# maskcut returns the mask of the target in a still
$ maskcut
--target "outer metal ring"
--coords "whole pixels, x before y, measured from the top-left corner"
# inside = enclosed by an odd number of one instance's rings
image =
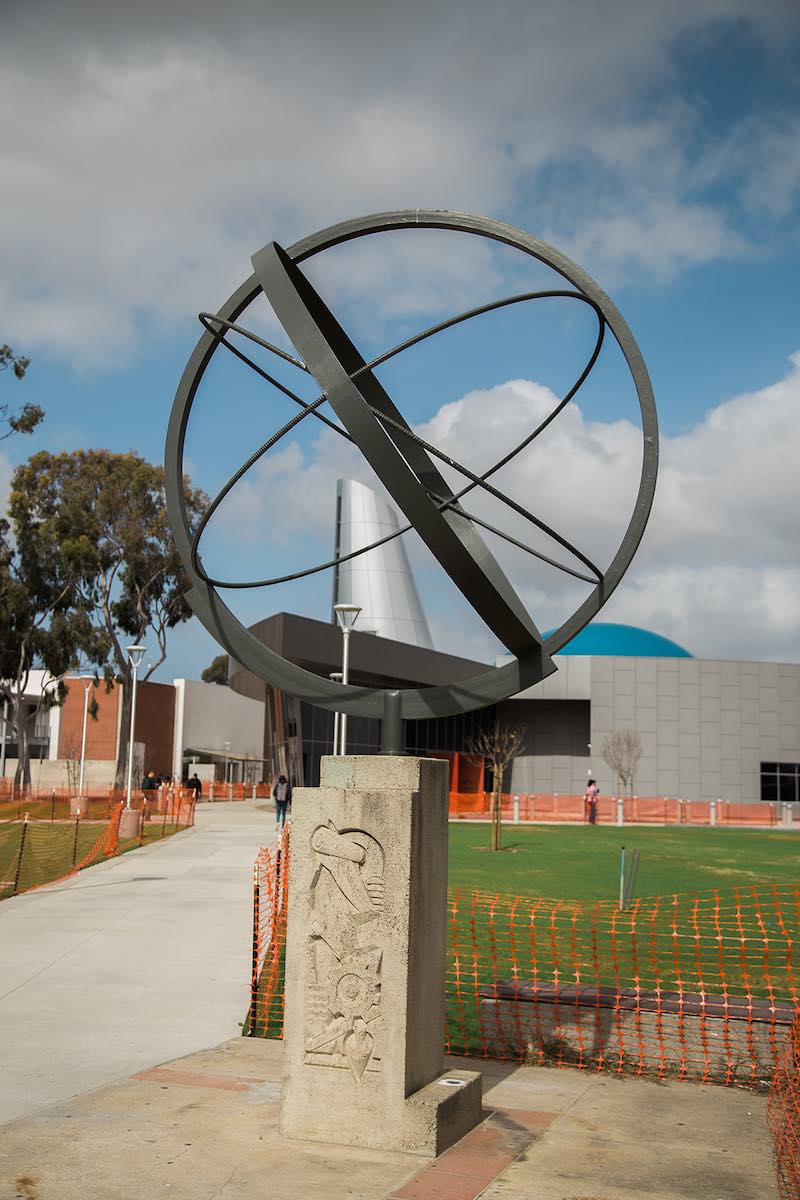
[[[438,210],[405,210],[366,216],[325,229],[292,245],[286,253],[297,264],[338,244],[371,234],[402,229],[436,228],[475,234],[510,245],[548,265],[598,305],[625,358],[637,392],[643,428],[643,460],[638,495],[630,521],[614,559],[602,579],[575,613],[544,641],[545,657],[557,652],[591,620],[614,591],[631,562],[647,523],[655,490],[658,456],[658,424],[650,379],[635,338],[614,304],[587,273],[556,249],[529,234],[489,218]],[[385,690],[342,685],[320,677],[285,660],[260,642],[238,619],[215,592],[196,575],[191,565],[191,539],[183,497],[184,441],[195,395],[218,343],[210,332],[204,332],[190,357],[177,390],[168,428],[165,455],[167,507],[178,551],[193,588],[187,597],[196,615],[231,656],[262,679],[308,703],[354,715],[381,717]],[[497,702],[539,682],[548,671],[537,646],[533,653],[459,683],[421,689],[407,689],[400,692],[402,717],[410,719],[457,714]],[[234,322],[262,291],[255,274],[250,276],[219,310],[218,318]]]

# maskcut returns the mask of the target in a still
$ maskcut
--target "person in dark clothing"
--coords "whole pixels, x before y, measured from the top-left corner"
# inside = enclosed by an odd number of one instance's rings
[[[278,779],[273,788],[272,793],[276,806],[276,830],[282,831],[286,821],[287,811],[291,803],[292,795],[292,787],[285,775],[281,774]]]
[[[187,785],[189,789],[193,791],[194,795],[194,800],[197,801],[200,797],[202,790],[202,783],[196,772],[188,781]]]

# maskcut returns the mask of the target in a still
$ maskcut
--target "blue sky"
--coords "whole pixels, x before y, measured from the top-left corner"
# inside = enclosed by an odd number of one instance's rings
[[[404,206],[449,207],[505,219],[554,243],[587,269],[616,301],[640,343],[653,380],[664,442],[663,468],[653,519],[634,567],[603,615],[652,627],[704,656],[797,659],[800,576],[797,541],[800,362],[798,197],[800,193],[800,9],[776,0],[679,0],[667,7],[624,0],[481,4],[259,4],[140,6],[129,16],[80,0],[70,7],[9,5],[0,62],[0,104],[14,116],[3,139],[0,335],[34,360],[24,383],[0,379],[5,396],[43,404],[48,418],[33,438],[4,443],[4,474],[34,450],[104,446],[160,460],[172,396],[199,330],[197,311],[216,308],[248,273],[250,255],[273,237],[285,243],[352,215]],[[565,304],[515,309],[461,329],[394,362],[382,376],[408,419],[474,467],[523,431],[572,375],[591,344],[591,322]],[[510,254],[436,233],[412,249],[405,235],[385,235],[377,247],[344,247],[309,269],[365,352],[376,352],[438,319],[546,276]],[[611,346],[590,385],[548,443],[512,469],[502,484],[602,554],[616,546],[636,472],[635,405]],[[251,476],[208,540],[212,565],[261,576],[329,557],[336,473],[370,474],[313,428],[305,429]],[[216,366],[189,438],[191,475],[210,493],[288,411],[229,360]],[[499,648],[414,543],[409,547],[437,643],[488,659]],[[577,597],[573,589],[510,558],[506,564],[541,628],[559,623]],[[331,582],[322,576],[236,602],[247,620],[284,607],[327,617]],[[176,632],[161,677],[198,674],[216,648],[195,622]],[[257,327],[281,338],[264,304],[251,314]]]

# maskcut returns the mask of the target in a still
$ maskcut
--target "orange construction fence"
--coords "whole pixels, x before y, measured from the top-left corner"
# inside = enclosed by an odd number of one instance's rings
[[[597,822],[601,824],[625,823],[671,825],[675,824],[780,827],[796,820],[800,828],[800,805],[784,805],[765,802],[741,803],[723,801],[690,801],[678,798],[629,796],[625,797],[600,796],[597,805]],[[582,795],[552,794],[503,793],[501,797],[502,819],[507,822],[585,823],[589,818],[588,807]],[[492,794],[482,792],[468,793],[451,791],[449,795],[449,819],[490,819]]]
[[[29,790],[12,798],[0,799],[0,822],[22,820],[26,813],[30,820],[55,822],[75,820],[76,815],[87,820],[109,820],[116,806],[126,800],[125,789],[86,789],[80,797],[72,789],[53,789]],[[177,811],[179,807],[194,801],[194,794],[191,789],[168,784],[154,791],[132,791],[131,806],[139,811],[145,806],[148,816],[153,812]]]
[[[0,899],[70,876],[90,865],[113,856],[118,852],[119,840],[118,834],[122,803],[117,803],[105,824],[83,821],[78,816],[69,824],[63,823],[54,825],[25,818],[20,822],[8,822],[0,827]]]
[[[64,878],[118,853],[120,848],[119,825],[123,804],[119,800],[113,806],[109,815],[102,814],[100,819],[84,812],[74,812],[70,818],[66,809],[55,821],[27,811],[21,820],[6,820],[0,824],[0,899]],[[163,797],[159,807],[156,800],[134,798],[131,805],[141,813],[138,834],[122,845],[123,849],[161,839],[194,823],[195,802],[191,793],[176,790],[173,795]]]
[[[452,1053],[543,1065],[761,1087],[767,1084],[783,1061],[800,1005],[800,890],[789,885],[653,897],[634,901],[625,912],[608,902],[588,904],[553,899],[454,892],[449,897],[449,940],[446,979],[446,1051]],[[249,1031],[252,1036],[279,1037],[282,1032],[288,842],[286,833],[278,854],[262,851],[255,866],[253,944]]]
[[[272,849],[263,848],[256,858],[253,874],[253,920],[251,990],[251,1000],[246,1030],[249,1035],[271,1038],[281,1038],[283,1030],[284,984],[284,960],[286,929],[289,855],[289,826],[285,825],[278,845]]]
[[[767,1118],[775,1149],[775,1162],[780,1200],[796,1200],[800,1195],[800,1021],[796,1020],[774,1073],[768,1101],[768,1111]]]

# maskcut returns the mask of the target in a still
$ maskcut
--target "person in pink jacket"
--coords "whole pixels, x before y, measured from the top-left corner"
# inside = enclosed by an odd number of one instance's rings
[[[597,812],[598,788],[594,779],[589,779],[585,795],[585,800],[588,810],[588,819],[590,824],[596,824],[597,820]]]

